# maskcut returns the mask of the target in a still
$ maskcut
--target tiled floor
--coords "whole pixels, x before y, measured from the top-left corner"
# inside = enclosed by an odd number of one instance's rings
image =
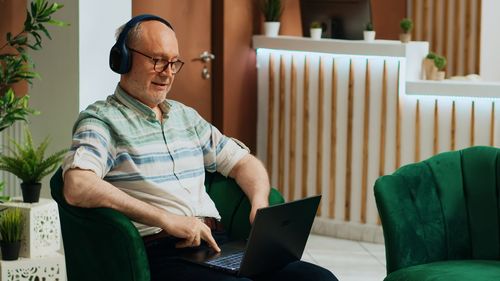
[[[339,239],[324,236],[314,235],[310,235],[302,259],[329,269],[335,274],[340,281],[379,281],[383,280],[386,274],[385,267],[385,249],[383,244],[377,244]]]

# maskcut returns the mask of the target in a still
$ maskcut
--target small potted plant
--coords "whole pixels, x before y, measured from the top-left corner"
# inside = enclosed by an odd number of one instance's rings
[[[403,33],[400,34],[400,41],[404,43],[407,43],[411,41],[411,33],[410,33],[413,27],[413,23],[411,19],[407,18],[405,18],[400,21],[400,26],[403,32]]]
[[[3,260],[17,260],[19,256],[21,238],[23,226],[23,217],[20,209],[16,208],[9,208],[4,210],[0,216],[0,246]]]
[[[446,66],[447,62],[446,58],[443,56],[436,55],[434,59],[434,64],[438,71],[436,71],[434,77],[433,75],[433,80],[441,81],[445,79],[445,72],[444,70]]]
[[[434,60],[436,56],[436,54],[430,51],[424,59],[422,64],[423,72],[423,79],[425,80],[429,80],[433,79],[434,73],[437,72],[437,69],[435,65]]]
[[[312,21],[310,25],[310,37],[315,40],[317,40],[321,39],[322,31],[322,25],[321,23],[317,21]]]
[[[275,37],[279,35],[280,20],[283,10],[283,8],[281,0],[261,0],[260,7],[265,19],[264,28],[264,33],[266,36]]]
[[[0,169],[12,173],[22,180],[21,186],[23,201],[27,203],[34,203],[39,201],[41,185],[40,181],[46,176],[54,171],[59,165],[67,150],[61,150],[45,158],[45,150],[48,148],[49,140],[47,137],[38,147],[34,147],[33,140],[30,132],[26,127],[25,132],[25,140],[23,144],[19,144],[15,140],[11,140],[14,148],[10,149],[12,156],[0,155]]]
[[[376,33],[373,28],[373,24],[370,22],[365,25],[365,29],[363,32],[363,34],[364,40],[370,42],[375,40],[375,35]]]

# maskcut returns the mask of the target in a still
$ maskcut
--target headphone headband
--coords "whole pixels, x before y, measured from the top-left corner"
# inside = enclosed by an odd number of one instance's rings
[[[141,14],[130,19],[125,25],[123,29],[120,33],[116,42],[111,49],[110,52],[109,64],[111,69],[115,72],[119,74],[124,74],[131,70],[132,63],[131,56],[126,43],[127,36],[130,30],[141,22],[146,21],[155,20],[163,23],[171,29],[174,30],[171,24],[166,20],[158,16],[153,15],[149,14]]]

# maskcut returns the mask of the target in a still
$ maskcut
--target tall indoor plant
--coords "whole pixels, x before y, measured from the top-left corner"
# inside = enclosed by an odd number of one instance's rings
[[[50,140],[47,138],[37,147],[34,146],[30,131],[26,127],[25,134],[25,138],[24,143],[21,144],[12,139],[11,141],[14,147],[10,149],[12,156],[0,155],[0,169],[12,173],[22,180],[21,187],[24,202],[31,203],[38,202],[39,200],[41,185],[41,180],[56,169],[62,160],[67,150],[61,150],[45,158],[45,152]]]
[[[8,208],[1,213],[0,218],[0,244],[2,255],[2,260],[17,260],[19,256],[21,238],[23,226],[23,216],[21,210],[17,208]]]
[[[34,65],[30,56],[27,50],[40,50],[42,47],[42,34],[51,39],[50,34],[46,28],[45,24],[60,26],[67,24],[52,18],[53,14],[64,6],[57,3],[49,4],[47,0],[33,0],[30,4],[27,10],[23,28],[19,33],[15,34],[8,32],[6,35],[6,43],[0,47],[0,133],[11,126],[17,121],[27,121],[29,114],[37,114],[37,111],[29,107],[29,96],[14,92],[13,84],[26,82],[31,84],[33,79],[39,77],[38,73],[34,71]]]
[[[283,11],[282,0],[260,0],[260,8],[263,14],[265,19],[264,28],[264,34],[267,36],[274,37],[279,34],[280,20]]]

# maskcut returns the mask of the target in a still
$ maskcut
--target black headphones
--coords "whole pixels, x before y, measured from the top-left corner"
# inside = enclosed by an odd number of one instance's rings
[[[155,20],[163,23],[167,26],[173,30],[173,28],[169,22],[162,18],[154,15],[148,14],[143,14],[134,17],[127,22],[120,34],[116,42],[113,46],[110,51],[109,64],[111,69],[115,72],[119,74],[124,74],[130,71],[132,63],[130,52],[126,44],[127,35],[129,31],[139,23],[143,21]]]

